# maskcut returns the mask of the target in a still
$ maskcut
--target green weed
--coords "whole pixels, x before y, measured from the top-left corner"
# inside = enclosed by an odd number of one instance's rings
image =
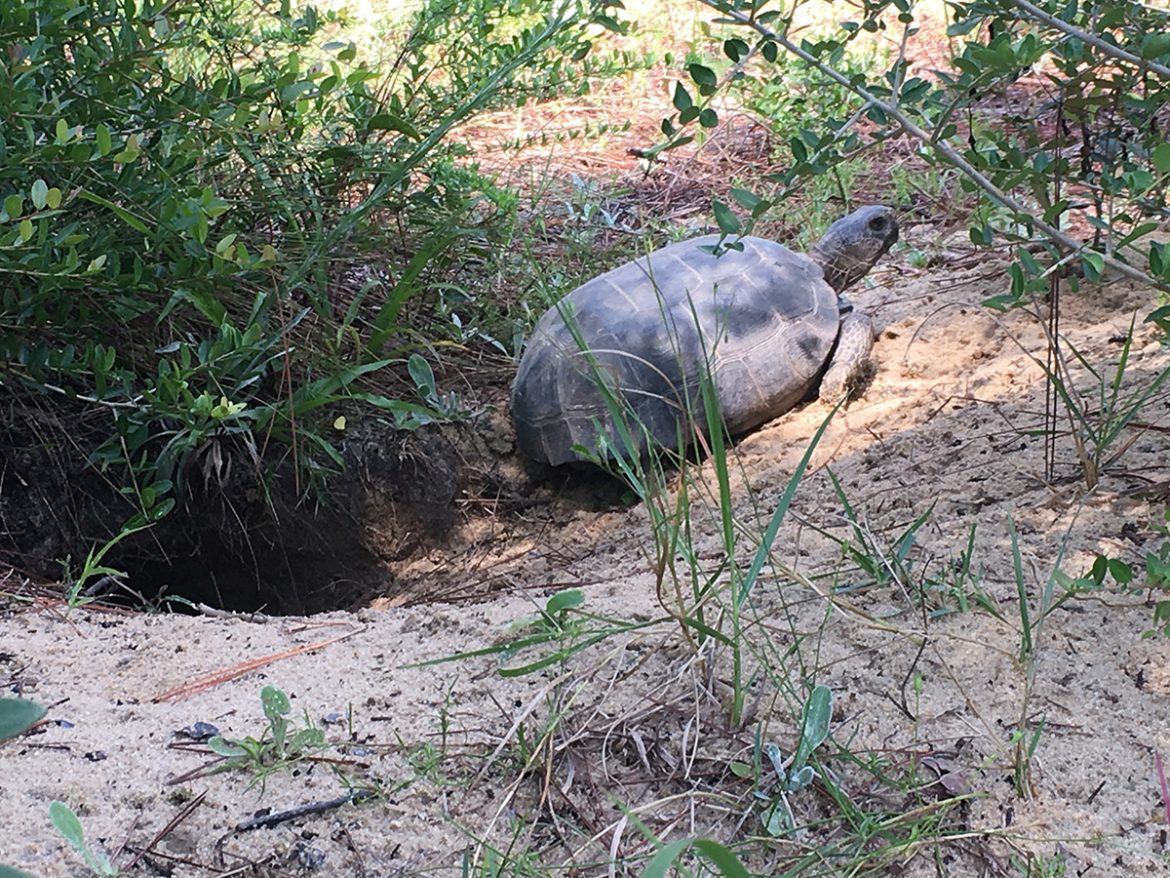
[[[3,102],[15,124],[0,139],[0,271],[7,278],[0,302],[0,382],[12,393],[82,413],[67,453],[96,470],[127,503],[128,522],[111,521],[106,540],[119,541],[186,500],[193,459],[214,447],[220,472],[247,473],[263,495],[278,464],[290,457],[296,487],[318,488],[343,462],[333,443],[336,405],[356,401],[387,412],[398,430],[472,414],[416,369],[415,352],[435,331],[428,297],[444,266],[461,263],[515,213],[516,197],[479,174],[448,134],[487,111],[579,90],[621,70],[620,60],[593,59],[594,29],[621,31],[608,2],[523,4],[423,2],[383,23],[388,33],[354,32],[344,14],[282,5],[267,16],[247,16],[228,3],[186,7],[100,0],[79,7],[54,0],[36,0],[0,9],[0,44],[22,46],[19,63],[28,75],[13,80]],[[388,368],[410,372],[417,397],[394,400],[376,391],[377,374]],[[98,568],[108,546],[92,551],[76,583],[112,573]],[[369,56],[385,48],[397,58],[380,72]]]
[[[1156,396],[1170,378],[1170,366],[1132,390],[1126,382],[1136,317],[1125,336],[1117,363],[1110,374],[1106,374],[1066,340],[1052,340],[1056,354],[1054,364],[1051,368],[1032,358],[1044,368],[1050,385],[1064,405],[1068,417],[1070,434],[1086,486],[1090,491],[1097,486],[1104,471],[1116,465],[1141,434],[1140,430],[1130,433],[1131,426],[1140,413]],[[1067,350],[1091,380],[1084,390],[1076,389],[1072,367],[1063,353]]]
[[[762,751],[774,773],[776,782],[775,793],[769,797],[762,791],[756,793],[767,802],[761,810],[760,819],[763,829],[768,836],[783,837],[797,830],[797,821],[787,797],[806,788],[817,778],[817,771],[809,761],[813,754],[828,738],[832,711],[832,692],[827,686],[819,685],[813,688],[803,708],[800,736],[794,752],[787,760],[783,759],[781,749],[774,743],[763,744]]]
[[[1170,636],[1170,509],[1166,509],[1160,521],[1150,522],[1150,530],[1157,536],[1146,550],[1140,564],[1135,565],[1105,554],[1097,554],[1088,570],[1076,578],[1057,570],[1054,577],[1068,599],[1104,591],[1112,582],[1113,587],[1127,594],[1137,594],[1145,590],[1153,606],[1153,627],[1143,632],[1142,636],[1147,638],[1159,635]]]
[[[1066,857],[1058,853],[1051,856],[1047,856],[1031,852],[1025,853],[1013,853],[1009,861],[1010,865],[1014,872],[1025,878],[1063,878],[1068,874]]]
[[[82,824],[71,808],[61,801],[53,801],[49,809],[50,819],[55,827],[70,845],[83,859],[93,875],[97,878],[118,878],[120,871],[112,865],[108,857],[99,851],[93,851],[85,841]]]
[[[45,714],[45,708],[33,702],[22,699],[14,699],[2,698],[0,702],[0,742],[10,738],[16,737],[34,726]]]
[[[265,686],[261,692],[261,705],[268,724],[261,737],[227,738],[217,735],[209,739],[208,746],[216,754],[226,760],[218,770],[240,769],[251,773],[255,782],[262,782],[271,774],[284,770],[327,749],[323,730],[316,726],[306,714],[304,727],[296,728],[289,719],[291,705],[287,695],[277,687]]]

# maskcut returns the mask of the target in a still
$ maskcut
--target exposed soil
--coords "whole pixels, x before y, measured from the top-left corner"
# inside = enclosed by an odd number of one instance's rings
[[[574,472],[535,482],[514,458],[503,408],[448,440],[463,478],[453,520],[435,510],[412,514],[418,545],[381,558],[392,585],[365,610],[304,618],[150,615],[14,603],[0,622],[0,655],[8,688],[53,707],[41,729],[0,748],[0,859],[45,876],[84,875],[84,867],[48,825],[49,801],[63,798],[81,814],[88,838],[127,865],[196,794],[202,802],[139,861],[131,874],[211,876],[246,866],[256,875],[457,874],[465,854],[483,862],[477,838],[590,873],[641,871],[635,856],[653,850],[616,802],[667,840],[700,833],[728,839],[761,831],[748,782],[727,770],[732,759],[750,762],[754,732],[792,752],[800,704],[785,697],[749,698],[749,721],[736,731],[726,725],[727,655],[698,663],[662,610],[674,605],[670,586],[658,598],[648,514],[609,482]],[[892,255],[855,297],[881,327],[874,384],[827,428],[776,545],[778,560],[796,572],[762,579],[752,596],[748,642],[771,649],[772,683],[751,688],[761,695],[816,681],[834,691],[833,740],[856,754],[872,753],[892,776],[927,761],[973,798],[940,814],[941,827],[959,836],[939,848],[911,843],[895,819],[878,844],[906,844],[884,874],[1009,875],[1034,854],[1065,862],[1068,875],[1163,875],[1168,861],[1155,758],[1170,753],[1170,643],[1143,637],[1152,613],[1142,597],[1113,589],[1067,602],[1037,624],[1037,607],[1053,566],[1078,576],[1100,551],[1135,563],[1159,544],[1146,525],[1165,510],[1170,479],[1170,404],[1162,393],[1118,442],[1126,454],[1087,493],[1066,434],[1056,437],[1056,479],[1044,481],[1043,375],[1029,355],[1043,356],[1044,333],[1024,312],[996,317],[978,304],[1004,285],[999,265],[967,259],[955,248],[943,266],[916,271]],[[242,770],[181,780],[211,757],[174,746],[178,730],[206,720],[232,736],[259,735],[263,725],[258,692],[266,684],[289,692],[295,717],[324,718],[338,766],[305,763],[256,783]],[[504,643],[553,591],[581,587],[590,613],[619,620],[663,620],[605,640],[569,662],[517,677],[499,677],[493,655],[422,667],[418,663]],[[739,441],[734,489],[742,526],[762,529],[825,411],[811,404]],[[1062,325],[1068,341],[1109,375],[1133,316],[1148,312],[1153,294],[1120,284],[1065,297]],[[869,539],[891,551],[911,522],[925,515],[906,558],[914,575],[905,580],[862,571],[825,533],[856,540],[828,475],[830,467]],[[897,792],[833,751],[824,760],[859,809],[896,816],[946,794],[922,772],[918,792]],[[382,798],[248,832],[232,829],[255,812],[334,798],[343,791],[331,767],[387,790]],[[1144,387],[1170,360],[1151,331],[1139,324],[1124,386]],[[1008,520],[1015,521],[1033,625],[1034,665],[1018,662],[1022,636]],[[810,841],[826,849],[841,838],[826,791],[816,786],[791,799],[801,819],[830,819]],[[699,558],[713,570],[723,552],[715,515],[696,500],[693,540]],[[518,729],[530,744],[550,719],[549,698],[562,712],[552,751],[524,772]],[[976,526],[968,589],[978,580],[988,605],[959,611],[960,558]],[[1030,773],[1015,787],[1016,731],[1024,717],[1027,741],[1040,729]],[[224,668],[246,671],[187,695],[159,696]],[[338,637],[342,639],[247,670],[246,663]],[[393,517],[423,498],[400,495],[383,507]],[[427,478],[441,494],[452,484],[432,467]],[[778,842],[778,861],[800,847]],[[931,229],[908,229],[912,246]]]

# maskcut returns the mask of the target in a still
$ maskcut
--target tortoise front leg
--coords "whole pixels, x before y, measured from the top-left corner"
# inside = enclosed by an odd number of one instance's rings
[[[852,311],[843,316],[836,347],[828,367],[821,380],[819,391],[819,399],[826,404],[835,405],[867,379],[873,370],[870,355],[874,341],[874,332],[872,323],[868,316],[858,311]]]

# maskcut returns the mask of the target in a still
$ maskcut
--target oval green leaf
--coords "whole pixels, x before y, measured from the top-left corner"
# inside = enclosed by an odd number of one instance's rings
[[[827,738],[832,715],[832,692],[827,686],[817,685],[813,690],[805,704],[801,737],[793,762],[793,770],[799,770],[807,761],[809,757]]]
[[[408,360],[408,371],[415,383],[417,391],[425,397],[432,396],[436,391],[436,384],[432,368],[424,357],[413,353]]]
[[[80,822],[73,810],[67,804],[55,799],[50,805],[49,812],[51,821],[60,834],[76,849],[84,850],[84,833]]]
[[[1163,142],[1154,149],[1151,154],[1151,160],[1156,170],[1162,173],[1166,173],[1170,172],[1170,142]]]
[[[271,686],[265,686],[262,690],[261,695],[262,705],[266,714],[275,713],[281,715],[287,714],[291,708],[291,704],[285,692],[277,687]]]
[[[699,86],[712,88],[717,85],[717,78],[715,73],[709,68],[703,65],[697,64],[690,64],[687,68],[688,72],[692,78]]]
[[[389,113],[382,113],[371,117],[367,124],[368,130],[394,130],[416,140],[422,139],[420,133],[406,120]]]
[[[717,224],[721,232],[728,235],[731,235],[739,233],[741,226],[739,219],[729,207],[721,201],[715,200],[712,204],[713,213]]]
[[[106,155],[112,150],[112,137],[109,128],[103,123],[99,123],[96,129],[96,141],[98,150],[101,157]]]
[[[567,589],[554,594],[548,601],[546,605],[546,612],[550,615],[555,615],[563,610],[578,606],[584,603],[584,592],[580,589]]]
[[[233,758],[247,755],[247,751],[242,747],[228,741],[221,736],[216,735],[209,739],[207,743],[209,748],[216,754],[224,757]]]
[[[45,708],[33,702],[22,699],[0,699],[0,741],[14,737],[26,731],[36,724],[45,715]]]
[[[33,204],[37,210],[41,210],[46,206],[47,200],[48,187],[46,183],[43,179],[37,179],[31,186],[30,194]]]

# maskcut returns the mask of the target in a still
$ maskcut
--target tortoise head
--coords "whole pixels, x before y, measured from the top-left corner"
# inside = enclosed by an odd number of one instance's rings
[[[841,292],[867,274],[880,257],[898,240],[898,227],[894,212],[891,208],[879,204],[862,207],[833,223],[824,236],[810,251],[809,256],[821,266],[825,279],[837,292]]]

